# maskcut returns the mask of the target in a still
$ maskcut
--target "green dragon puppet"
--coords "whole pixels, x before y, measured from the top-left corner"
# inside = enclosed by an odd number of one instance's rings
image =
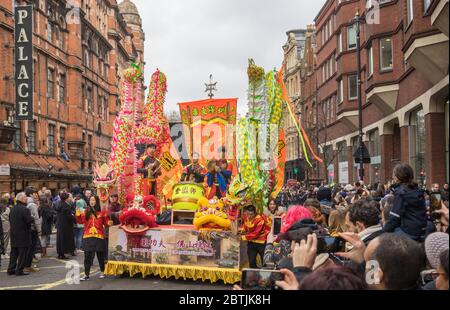
[[[282,117],[282,109],[283,101],[282,90],[279,79],[282,77],[274,69],[266,74],[263,68],[258,67],[251,58],[249,62],[248,73],[249,82],[248,101],[249,112],[246,117],[239,120],[237,126],[236,143],[237,147],[238,175],[233,181],[229,188],[227,195],[227,201],[234,205],[243,205],[251,203],[261,211],[266,206],[274,188],[276,172],[277,148]]]

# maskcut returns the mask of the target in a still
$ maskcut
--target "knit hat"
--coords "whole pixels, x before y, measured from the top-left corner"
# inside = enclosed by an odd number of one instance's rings
[[[425,250],[427,258],[430,264],[433,269],[437,269],[440,263],[440,257],[441,253],[449,248],[449,235],[441,232],[437,232],[429,235],[425,241]]]

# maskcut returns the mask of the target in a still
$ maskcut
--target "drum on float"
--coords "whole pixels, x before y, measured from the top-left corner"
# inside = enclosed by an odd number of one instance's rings
[[[200,184],[194,183],[180,183],[175,185],[173,190],[172,201],[172,209],[176,210],[197,211],[198,207],[198,200],[203,197],[204,197],[205,191],[204,187]]]

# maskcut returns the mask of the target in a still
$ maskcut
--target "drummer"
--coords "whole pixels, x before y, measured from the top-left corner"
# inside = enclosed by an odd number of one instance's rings
[[[192,159],[192,163],[184,168],[183,171],[181,178],[181,182],[189,182],[200,183],[198,184],[204,183],[205,176],[206,172],[205,167],[200,164],[199,161],[199,157],[200,157],[198,153],[193,153]]]

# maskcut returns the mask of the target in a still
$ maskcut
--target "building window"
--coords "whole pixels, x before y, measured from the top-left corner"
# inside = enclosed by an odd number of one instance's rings
[[[85,149],[83,146],[81,153],[81,163],[80,161],[81,166],[81,170],[85,170]],[[86,134],[84,133],[82,133],[82,142],[86,143],[85,142],[86,138]]]
[[[349,100],[353,100],[357,99],[357,75],[355,74],[353,75],[348,76],[348,88],[349,94],[348,96]]]
[[[60,103],[64,103],[65,102],[66,92],[66,75],[64,74],[60,74],[59,79],[59,101]]]
[[[423,183],[426,181],[426,177],[425,173],[426,169],[425,163],[426,145],[426,134],[424,114],[423,108],[415,111],[411,113],[410,124],[410,162],[414,169],[416,179]]]
[[[333,32],[332,18],[331,16],[328,22],[329,34],[329,36],[331,36]]]
[[[347,28],[347,49],[355,49],[357,46],[357,39],[356,26],[352,25]]]
[[[88,170],[91,171],[92,171],[92,146],[93,148],[92,141],[92,135],[88,135],[88,166]]]
[[[380,143],[379,130],[377,129],[368,134],[369,140],[368,150],[371,157],[370,174],[370,179],[371,185],[380,181],[379,176],[381,168],[381,148]]]
[[[48,98],[54,99],[54,69],[48,68],[48,74],[47,78],[48,82],[47,87]]]
[[[22,142],[22,125],[21,121],[19,121],[15,120],[14,124],[16,128],[14,139],[14,144],[13,149],[17,151],[21,150]]]
[[[342,103],[344,99],[344,90],[343,81],[342,79],[338,81],[338,103]]]
[[[99,93],[98,97],[97,106],[97,113],[99,117],[102,117],[102,111],[103,113],[102,104],[103,103],[102,100],[103,100],[101,95]]]
[[[60,29],[59,28],[57,32],[58,36],[58,44],[59,48],[63,50],[65,46],[65,41],[64,32]]]
[[[393,66],[392,42],[392,38],[383,38],[381,39],[380,40],[380,70],[383,71],[388,70],[392,70]]]
[[[104,103],[103,106],[104,109],[103,118],[108,121],[109,119],[109,114],[108,101],[106,96],[104,97],[103,98]]]
[[[65,149],[66,133],[66,128],[62,127],[60,127],[60,148],[61,154],[64,153],[65,153]]]
[[[414,14],[413,7],[413,0],[406,0],[407,12],[407,25],[408,25],[412,22]]]
[[[54,155],[55,153],[55,125],[50,124],[48,128],[48,152],[50,155]]]
[[[28,128],[27,143],[28,151],[33,153],[36,152],[36,123],[34,120],[28,122]]]
[[[370,46],[368,53],[368,73],[369,77],[373,75],[373,70],[374,66],[373,61],[373,46]]]
[[[433,1],[434,0],[424,0],[424,13],[427,13],[429,8],[430,8],[430,6]]]
[[[47,24],[47,39],[49,42],[53,42],[53,25],[52,23],[48,21]]]
[[[340,54],[343,50],[343,43],[342,39],[342,35],[341,31],[338,35],[338,51]]]
[[[88,114],[91,109],[92,97],[92,88],[88,87],[87,87],[86,104],[86,111]]]

